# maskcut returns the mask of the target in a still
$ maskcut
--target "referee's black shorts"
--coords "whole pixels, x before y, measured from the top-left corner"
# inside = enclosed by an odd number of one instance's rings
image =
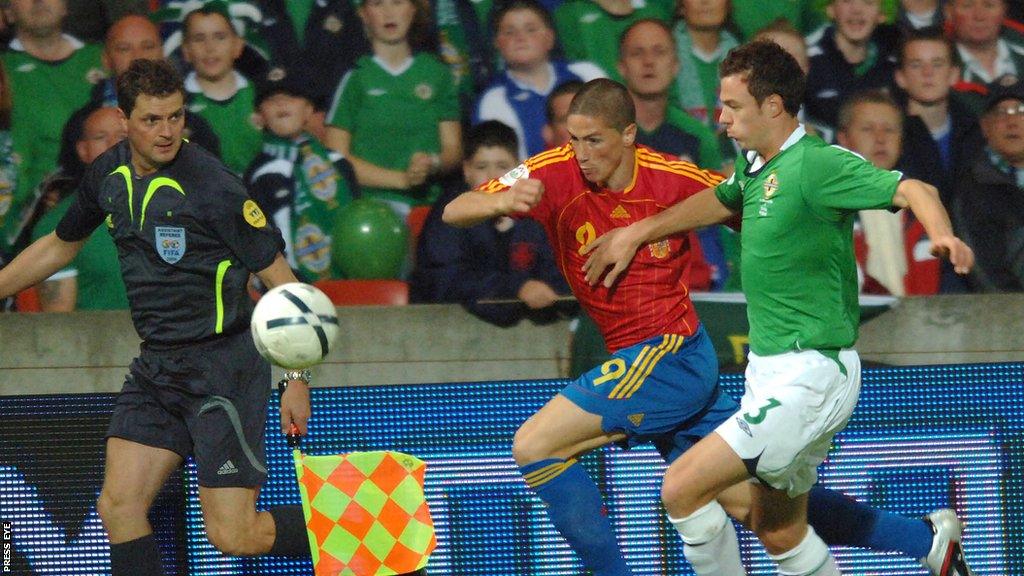
[[[184,458],[193,454],[197,465],[199,485],[207,487],[254,487],[262,484],[266,477],[264,434],[271,383],[269,364],[257,353],[249,330],[192,345],[171,349],[154,349],[144,345],[140,354],[132,363],[123,388],[117,399],[107,435],[175,452]]]

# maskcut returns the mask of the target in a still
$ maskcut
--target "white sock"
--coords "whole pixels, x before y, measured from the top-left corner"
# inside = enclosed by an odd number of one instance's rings
[[[807,534],[800,544],[790,550],[779,555],[768,555],[779,565],[779,574],[783,576],[842,576],[827,546],[816,533],[812,527],[808,526]]]
[[[680,534],[684,543],[684,554],[697,576],[742,576],[746,574],[741,561],[735,528],[717,501],[713,501],[683,519],[675,519],[669,516],[669,520]]]

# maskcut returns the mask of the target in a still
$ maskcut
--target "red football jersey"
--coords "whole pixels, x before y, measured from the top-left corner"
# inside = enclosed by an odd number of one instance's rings
[[[476,190],[492,193],[507,190],[517,179],[534,178],[543,182],[545,191],[540,202],[528,215],[545,226],[559,266],[580,303],[597,323],[609,349],[613,351],[636,344],[654,336],[669,333],[689,336],[697,329],[698,319],[691,303],[687,283],[691,261],[690,242],[687,234],[675,235],[641,248],[626,271],[611,289],[587,284],[581,267],[587,258],[580,253],[582,247],[613,228],[623,226],[657,213],[699,191],[717,184],[721,178],[688,162],[678,161],[644,147],[637,146],[633,182],[622,192],[607,190],[585,180],[569,144],[536,155],[506,175],[482,185]]]

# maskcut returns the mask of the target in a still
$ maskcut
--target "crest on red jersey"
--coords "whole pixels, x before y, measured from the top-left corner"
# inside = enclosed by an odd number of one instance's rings
[[[648,248],[652,257],[659,259],[664,259],[670,254],[671,250],[668,238],[654,243],[648,244]]]

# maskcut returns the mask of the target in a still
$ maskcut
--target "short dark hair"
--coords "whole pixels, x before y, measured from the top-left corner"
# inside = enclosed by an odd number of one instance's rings
[[[779,96],[783,102],[784,109],[793,116],[797,115],[803,102],[806,83],[805,75],[794,58],[776,43],[770,40],[765,39],[750,42],[732,49],[720,65],[719,70],[720,78],[735,75],[742,75],[747,83],[749,91],[759,105],[768,97],[774,94]]]
[[[906,57],[905,53],[908,45],[913,42],[929,41],[943,44],[946,48],[948,56],[952,65],[957,66],[961,65],[958,52],[955,48],[954,43],[946,36],[941,28],[937,26],[931,26],[918,29],[908,29],[903,31],[900,39],[899,48],[897,52],[897,67],[902,69],[905,64]]]
[[[465,139],[465,160],[471,158],[481,147],[498,147],[507,151],[518,160],[518,138],[514,130],[506,124],[496,120],[488,120],[472,126],[467,132]]]
[[[491,16],[490,23],[492,32],[496,35],[498,27],[506,14],[513,11],[524,10],[528,10],[533,12],[539,16],[546,27],[550,30],[555,31],[555,24],[552,15],[545,6],[536,0],[509,0],[506,2],[497,3],[496,8]]]
[[[849,128],[853,121],[854,109],[861,104],[880,104],[888,106],[895,110],[898,114],[902,126],[903,118],[903,114],[902,110],[893,97],[888,91],[881,89],[867,89],[855,93],[847,97],[842,103],[839,109],[837,119],[837,129],[843,131]]]
[[[578,114],[603,119],[607,125],[620,131],[624,130],[631,124],[636,122],[635,106],[632,97],[625,86],[619,82],[604,78],[600,78],[586,82],[570,103],[569,114]]]
[[[548,124],[554,124],[556,120],[555,116],[555,112],[553,108],[553,102],[558,98],[564,95],[570,95],[575,96],[580,90],[584,86],[584,82],[580,80],[568,80],[558,85],[547,97],[545,108],[546,117]]]
[[[116,79],[118,105],[126,117],[130,117],[139,94],[161,98],[177,93],[184,95],[184,90],[182,78],[172,64],[165,60],[159,60],[137,59],[130,64],[129,68]]]
[[[185,16],[182,22],[182,36],[185,40],[188,36],[192,19],[196,16],[209,16],[214,15],[221,16],[226,22],[232,33],[237,36],[238,34],[233,25],[227,3],[221,0],[216,0],[205,3],[191,11]]]

